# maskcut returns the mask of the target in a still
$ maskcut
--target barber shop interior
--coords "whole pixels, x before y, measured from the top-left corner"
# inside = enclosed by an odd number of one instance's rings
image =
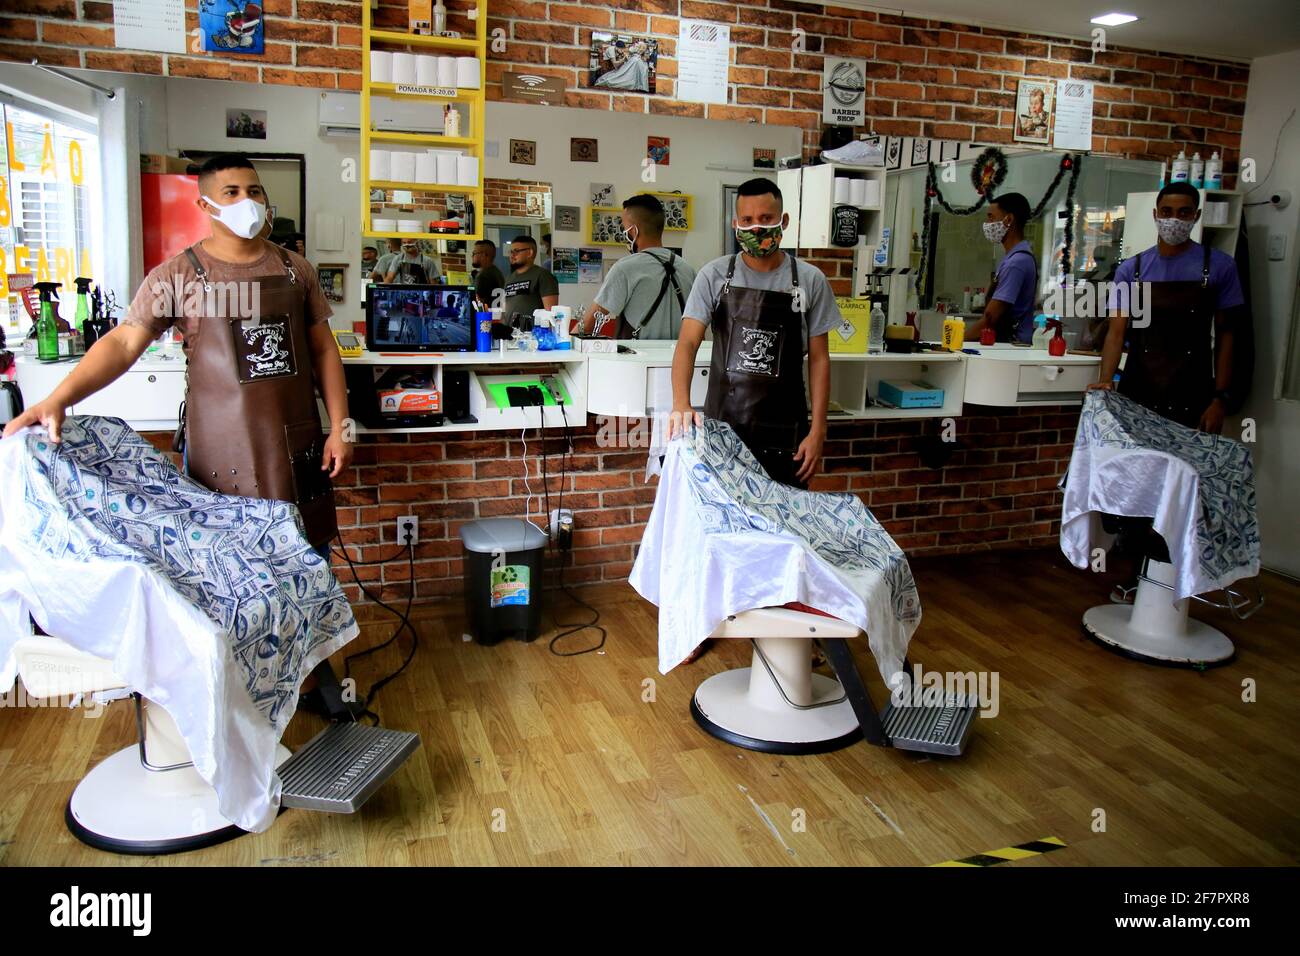
[[[1175,18],[1162,0],[909,0],[906,9],[850,0],[410,0],[15,0],[0,12],[0,858],[4,867],[176,867],[1283,868],[1300,862],[1300,532],[1294,497],[1300,482],[1300,18],[1293,0],[1182,0]],[[1198,916],[1247,917],[1222,901]]]

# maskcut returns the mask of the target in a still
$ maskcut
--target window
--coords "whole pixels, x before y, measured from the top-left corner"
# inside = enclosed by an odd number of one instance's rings
[[[76,277],[102,275],[102,211],[100,181],[99,138],[93,124],[75,122],[61,114],[43,112],[39,107],[3,103],[2,148],[0,152],[0,321],[10,336],[10,349],[17,344],[15,337],[25,335],[31,321],[16,289],[33,281],[60,282],[61,315],[70,319]]]

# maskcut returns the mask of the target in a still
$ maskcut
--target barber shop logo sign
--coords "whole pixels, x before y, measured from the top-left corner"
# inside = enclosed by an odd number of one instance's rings
[[[249,328],[240,328],[237,334],[243,375],[242,380],[249,381],[295,374],[290,349],[286,347],[287,325],[273,321]]]

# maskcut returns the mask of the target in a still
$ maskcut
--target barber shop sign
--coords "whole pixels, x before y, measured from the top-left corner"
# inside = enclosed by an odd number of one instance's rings
[[[864,124],[865,118],[865,60],[824,57],[822,88],[824,94],[823,123],[855,126]]]

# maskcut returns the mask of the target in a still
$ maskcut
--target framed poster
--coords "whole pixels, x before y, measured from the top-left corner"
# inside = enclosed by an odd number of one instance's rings
[[[318,284],[326,299],[331,302],[344,302],[344,296],[346,264],[320,264],[317,268]]]
[[[581,220],[580,206],[558,205],[555,208],[554,231],[579,231]]]
[[[647,156],[655,165],[670,166],[670,138],[661,136],[647,136]]]
[[[930,160],[930,140],[921,138],[913,138],[911,142],[910,166],[922,166],[927,164]]]
[[[573,137],[571,141],[571,162],[598,162],[598,141],[594,138],[587,138]]]
[[[622,231],[622,208],[598,207],[589,207],[588,230],[588,242],[594,246],[623,246]]]
[[[887,170],[900,170],[902,163],[903,147],[904,143],[902,137],[891,136],[887,138],[885,148],[885,165]]]
[[[240,4],[225,0],[199,0],[198,11],[204,51],[213,52],[259,55],[264,54],[264,23],[261,6],[254,4]]]
[[[1054,81],[1047,79],[1037,79],[1021,78],[1018,83],[1017,98],[1013,135],[1014,141],[1045,145],[1049,145],[1053,102]]]
[[[513,164],[536,165],[536,142],[511,139],[510,144],[509,161]]]
[[[657,39],[604,32],[592,32],[589,62],[589,88],[654,94],[656,91],[656,79],[658,48]]]

